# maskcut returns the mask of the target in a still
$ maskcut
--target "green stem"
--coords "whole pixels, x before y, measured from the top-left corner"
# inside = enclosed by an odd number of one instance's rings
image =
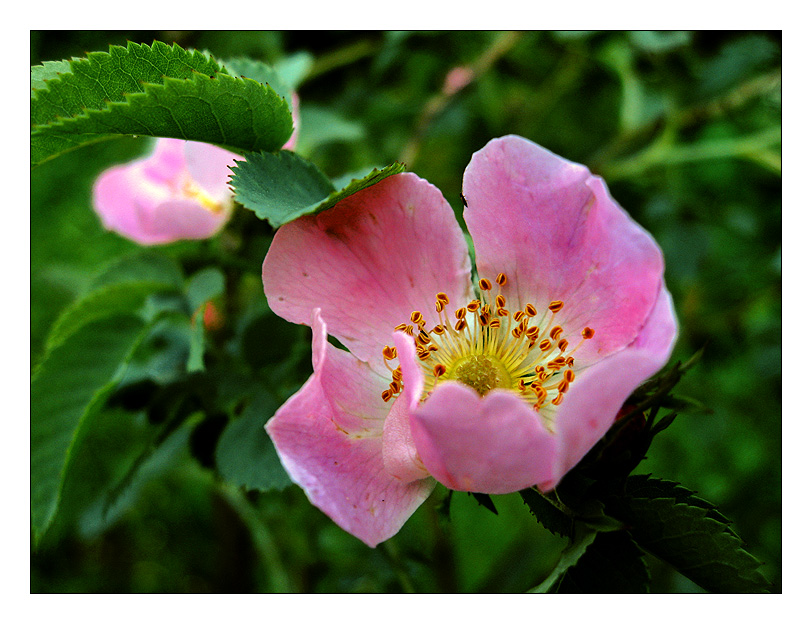
[[[381,45],[375,41],[365,39],[353,43],[328,53],[316,59],[312,67],[305,80],[309,81],[318,76],[336,69],[343,66],[349,65],[375,53],[380,49]]]
[[[398,580],[404,593],[415,593],[415,589],[408,575],[402,560],[399,550],[395,544],[393,539],[389,539],[383,543],[384,551],[392,564]]]
[[[232,507],[244,522],[250,533],[262,564],[267,573],[265,580],[266,586],[259,590],[270,593],[288,593],[296,591],[283,566],[275,539],[258,512],[239,489],[223,482],[219,488],[219,493]]]
[[[419,151],[420,144],[433,120],[446,108],[458,92],[452,93],[440,92],[429,99],[424,106],[419,116],[415,131],[400,155],[399,161],[409,164],[413,163]],[[516,45],[522,36],[522,32],[508,31],[499,34],[493,42],[468,66],[472,73],[471,83],[475,81],[489,70],[496,62]]]
[[[760,162],[760,155],[771,152],[770,148],[781,142],[781,127],[772,127],[760,132],[741,137],[714,140],[688,145],[673,145],[668,141],[657,140],[633,156],[615,163],[609,163],[602,168],[601,173],[608,179],[616,180],[638,176],[653,168],[723,158],[750,158]]]

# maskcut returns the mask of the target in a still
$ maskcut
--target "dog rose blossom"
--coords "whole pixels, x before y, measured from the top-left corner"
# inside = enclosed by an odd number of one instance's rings
[[[287,471],[314,504],[346,530],[372,547],[395,534],[438,482],[455,490],[501,495],[536,485],[543,491],[551,490],[607,431],[630,392],[667,363],[678,331],[671,299],[663,281],[663,255],[655,242],[610,196],[604,182],[581,165],[572,163],[521,137],[509,136],[493,140],[473,156],[463,176],[464,219],[474,244],[477,274],[472,278],[468,247],[452,210],[438,189],[411,173],[395,175],[344,200],[328,211],[291,222],[277,231],[263,265],[263,283],[271,310],[289,321],[309,325],[313,331],[313,376],[272,416],[266,428]],[[328,343],[328,333],[340,341],[347,351]]]
[[[180,240],[205,239],[215,235],[229,219],[232,209],[232,193],[228,185],[231,169],[239,156],[217,146],[177,139],[161,138],[156,141],[153,150],[147,157],[113,167],[102,173],[93,186],[93,206],[106,228],[142,245],[164,244]]]
[[[141,245],[157,245],[183,240],[207,239],[218,233],[229,219],[233,208],[233,193],[229,187],[230,169],[241,157],[222,148],[204,143],[167,138],[158,138],[149,156],[105,170],[95,182],[92,193],[93,207],[105,227]],[[299,121],[299,102],[297,93],[291,93],[291,105],[294,127],[293,133],[282,149],[294,150],[297,141]]]

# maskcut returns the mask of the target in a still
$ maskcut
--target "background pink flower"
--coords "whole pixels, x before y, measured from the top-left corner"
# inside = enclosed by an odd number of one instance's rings
[[[431,490],[435,479],[452,489],[497,494],[537,485],[549,491],[606,432],[629,393],[666,363],[677,333],[671,298],[664,286],[662,254],[654,241],[611,199],[603,182],[584,167],[565,160],[520,137],[510,136],[493,140],[475,155],[464,173],[465,218],[477,255],[478,289],[473,289],[467,245],[450,206],[436,188],[412,174],[396,175],[341,202],[331,210],[287,224],[276,233],[262,269],[269,306],[284,319],[313,326],[314,375],[270,420],[267,427],[286,469],[313,502],[341,526],[372,546],[394,534]],[[325,340],[329,331],[350,350],[337,350]]]
[[[243,158],[215,145],[169,138],[158,138],[149,156],[105,170],[94,183],[92,196],[94,208],[106,228],[142,245],[164,244],[182,240],[209,238],[219,232],[231,216],[233,204],[229,181],[232,171],[228,168]],[[295,150],[299,127],[299,99],[297,93],[291,93],[291,110],[294,126],[293,133],[282,149]]]
[[[155,143],[154,149],[147,157],[108,169],[96,180],[93,189],[93,206],[106,228],[114,231],[142,245],[164,244],[180,240],[208,238],[217,233],[229,219],[232,209],[232,194],[228,184],[232,164],[241,157],[224,149],[207,144],[160,137]]]

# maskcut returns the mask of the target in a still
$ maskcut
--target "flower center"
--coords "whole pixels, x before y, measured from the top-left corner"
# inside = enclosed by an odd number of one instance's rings
[[[220,213],[224,208],[223,204],[216,201],[198,184],[190,177],[185,179],[182,185],[182,192],[185,198],[194,200],[206,209],[215,214]]]
[[[427,398],[438,384],[454,380],[469,386],[482,397],[495,388],[510,389],[523,398],[537,411],[560,404],[575,378],[575,359],[573,355],[584,341],[594,337],[594,330],[588,327],[582,328],[580,341],[571,349],[562,327],[555,323],[555,316],[565,307],[562,301],[551,301],[542,315],[531,302],[516,311],[509,310],[501,290],[507,283],[507,277],[501,273],[496,278],[497,289],[486,278],[478,281],[480,296],[454,312],[452,318],[448,311],[449,297],[444,293],[437,293],[435,303],[438,323],[429,329],[421,311],[412,312],[409,323],[402,323],[394,328],[413,337],[417,355],[425,376],[425,387],[422,401]],[[383,350],[384,362],[392,374],[392,382],[382,394],[382,400],[389,401],[403,390],[401,366],[394,368],[388,363],[398,357],[395,347],[386,346]]]
[[[471,355],[460,359],[452,370],[448,372],[448,379],[455,379],[473,388],[482,396],[486,394],[491,390],[498,387],[505,388],[510,388],[510,374],[502,363],[492,355]]]

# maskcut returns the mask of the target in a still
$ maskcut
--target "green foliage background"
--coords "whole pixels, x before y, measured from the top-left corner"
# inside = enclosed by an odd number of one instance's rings
[[[31,64],[66,59],[129,41],[150,43],[155,39],[209,52],[222,59],[244,56],[271,63],[298,51],[311,53],[314,65],[298,91],[302,106],[298,153],[335,178],[399,161],[440,188],[454,208],[461,211],[461,176],[471,154],[495,136],[520,134],[604,176],[615,198],[657,238],[666,256],[666,276],[682,327],[674,358],[685,360],[704,345],[704,356],[679,384],[678,393],[700,400],[708,409],[683,414],[656,441],[638,471],[679,482],[717,505],[781,591],[781,373],[780,34],[756,32],[575,33],[408,32],[32,32]],[[85,505],[57,523],[31,559],[32,592],[316,591],[329,592],[450,591],[518,592],[539,584],[555,566],[565,541],[540,528],[518,494],[493,497],[498,516],[460,492],[450,499],[450,523],[441,509],[442,491],[423,505],[395,539],[373,550],[343,532],[308,503],[300,488],[250,492],[247,499],[213,472],[217,439],[242,435],[264,421],[309,374],[309,332],[274,318],[263,299],[258,272],[274,230],[248,210],[239,210],[228,230],[214,241],[175,244],[161,250],[178,261],[186,278],[229,257],[224,278],[201,273],[185,287],[190,301],[196,301],[195,288],[217,295],[239,272],[238,297],[227,311],[237,327],[218,347],[239,351],[249,377],[274,380],[275,393],[259,396],[235,421],[202,408],[190,423],[160,439],[160,449],[116,503],[112,521],[100,522],[91,494],[80,482],[67,485]],[[88,146],[39,166],[31,173],[31,365],[41,361],[53,321],[88,290],[106,265],[138,247],[102,229],[90,207],[90,185],[101,170],[144,152],[146,142],[126,137]],[[698,587],[651,557],[652,592],[691,592]],[[147,439],[149,416],[130,422],[107,420],[106,440]],[[445,75],[460,64],[473,68],[475,80],[455,95],[443,95]],[[190,329],[174,327],[158,336],[165,344]],[[223,372],[224,385],[245,383],[239,371]],[[251,483],[262,490],[274,486],[264,476]]]

